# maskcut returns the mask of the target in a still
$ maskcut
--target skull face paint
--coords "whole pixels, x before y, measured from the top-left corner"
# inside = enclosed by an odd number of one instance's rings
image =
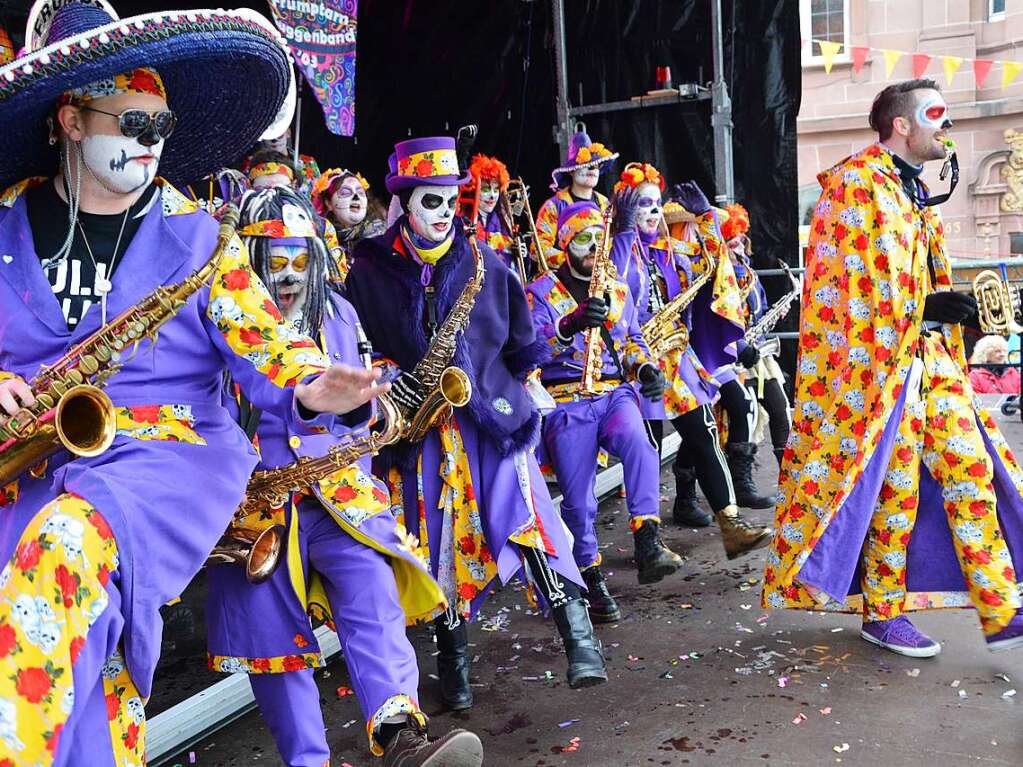
[[[346,176],[337,187],[330,198],[330,206],[338,223],[345,229],[356,226],[364,220],[367,212],[367,194],[360,181],[355,176]]]
[[[412,190],[408,205],[408,214],[411,227],[416,234],[432,242],[442,242],[448,237],[452,228],[458,195],[458,186],[418,186]]]
[[[599,167],[597,163],[593,163],[576,170],[571,174],[572,184],[572,191],[576,193],[583,192],[586,196],[596,187],[599,181]]]
[[[493,212],[498,203],[500,194],[500,189],[497,182],[485,180],[481,182],[480,191],[479,206],[480,210],[483,214],[488,215]]]
[[[583,229],[575,235],[568,245],[569,264],[571,271],[579,277],[586,279],[592,275],[593,265],[597,250],[601,243],[603,235],[603,227],[595,224]]]
[[[138,138],[130,138],[119,135],[84,135],[80,143],[83,163],[100,185],[112,192],[126,194],[137,192],[149,185],[155,178],[164,143],[162,139],[151,145],[143,145]]]
[[[307,246],[294,245],[272,245],[270,249],[269,270],[278,306],[286,320],[294,324],[300,323],[307,296],[308,263],[309,259]]]
[[[948,117],[948,107],[944,100],[939,94],[935,94],[928,97],[921,102],[916,113],[916,120],[918,124],[927,129],[934,130],[951,127],[951,121]]]
[[[639,231],[648,234],[655,234],[658,230],[662,216],[662,199],[659,185],[649,182],[645,182],[636,187],[636,194],[638,198],[636,220]]]

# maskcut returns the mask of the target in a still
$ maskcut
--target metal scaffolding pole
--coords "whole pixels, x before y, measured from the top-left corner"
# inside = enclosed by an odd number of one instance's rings
[[[572,130],[568,89],[568,78],[566,44],[566,35],[564,11],[564,0],[552,0],[553,23],[554,33],[554,49],[556,73],[556,107],[557,123],[555,131],[555,137],[560,149],[560,156],[565,157]]]
[[[712,21],[714,76],[712,87],[712,119],[715,159],[715,184],[717,192],[714,199],[719,206],[733,202],[735,198],[732,134],[733,127],[731,102],[725,79],[723,26],[721,0],[712,0]]]

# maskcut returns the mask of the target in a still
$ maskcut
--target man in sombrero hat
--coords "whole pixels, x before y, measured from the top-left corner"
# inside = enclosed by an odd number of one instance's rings
[[[436,621],[441,696],[447,707],[464,710],[471,706],[467,625],[499,577],[504,582],[524,570],[553,616],[569,657],[567,679],[573,689],[607,681],[604,660],[580,592],[581,578],[563,525],[557,514],[532,451],[539,439],[540,417],[523,381],[549,353],[546,341],[537,339],[525,295],[516,278],[486,243],[477,243],[485,268],[484,282],[472,305],[467,325],[457,334],[452,357],[439,362],[463,369],[471,385],[471,400],[428,431],[424,440],[414,444],[404,441],[380,454],[378,475],[388,477],[393,499],[409,531],[429,550],[432,572],[448,596],[449,610]],[[355,306],[374,349],[400,370],[391,392],[407,410],[418,411],[428,393],[414,371],[477,268],[477,258],[455,212],[460,186],[469,180],[459,170],[453,138],[439,137],[399,142],[385,187],[399,199],[403,213],[384,235],[360,242],[346,284],[348,298]]]
[[[593,142],[583,129],[571,135],[565,164],[552,172],[554,195],[544,202],[538,212],[536,219],[537,235],[550,267],[555,269],[565,260],[564,252],[558,246],[558,221],[562,211],[572,203],[587,200],[595,202],[602,214],[607,212],[609,199],[595,190],[601,173],[609,170],[612,163],[619,155],[601,143]]]
[[[288,329],[250,264],[239,239],[228,243],[208,287],[199,288],[160,332],[159,339],[119,358],[122,366],[105,385],[115,408],[116,435],[105,453],[77,459],[62,449],[4,488],[0,535],[0,688],[0,764],[143,764],[145,749],[143,701],[148,697],[161,642],[159,607],[182,592],[230,521],[257,460],[251,446],[221,404],[221,384],[226,368],[254,403],[305,434],[338,428],[334,415],[356,410],[383,390],[372,373],[330,363],[310,339]],[[27,380],[162,284],[177,283],[209,262],[217,241],[218,223],[163,179],[194,180],[235,160],[254,142],[282,104],[290,75],[287,55],[269,22],[251,11],[159,13],[120,20],[105,2],[34,6],[23,56],[0,70],[0,126],[6,145],[0,165],[0,294],[0,405],[5,442],[12,436],[7,415],[37,404]],[[198,82],[232,82],[231,88],[199,90]]]

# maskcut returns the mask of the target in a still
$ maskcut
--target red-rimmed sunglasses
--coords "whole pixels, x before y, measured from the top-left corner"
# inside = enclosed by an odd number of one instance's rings
[[[176,124],[176,116],[173,111],[163,110],[151,113],[141,109],[128,109],[118,113],[113,113],[91,107],[83,106],[83,110],[97,113],[118,118],[118,126],[122,135],[129,138],[136,138],[145,134],[153,129],[159,138],[166,139],[172,134]]]

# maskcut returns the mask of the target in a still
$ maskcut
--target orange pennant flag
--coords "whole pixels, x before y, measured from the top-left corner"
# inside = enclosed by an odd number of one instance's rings
[[[942,61],[947,84],[951,87],[953,78],[964,60],[960,57],[950,56],[943,56]]]
[[[834,58],[842,48],[842,43],[821,40],[823,41],[817,41],[821,51],[821,55],[826,73],[830,73]]]
[[[1023,69],[1023,62],[1007,61],[1002,62],[1002,89],[1007,88],[1019,74]]]

